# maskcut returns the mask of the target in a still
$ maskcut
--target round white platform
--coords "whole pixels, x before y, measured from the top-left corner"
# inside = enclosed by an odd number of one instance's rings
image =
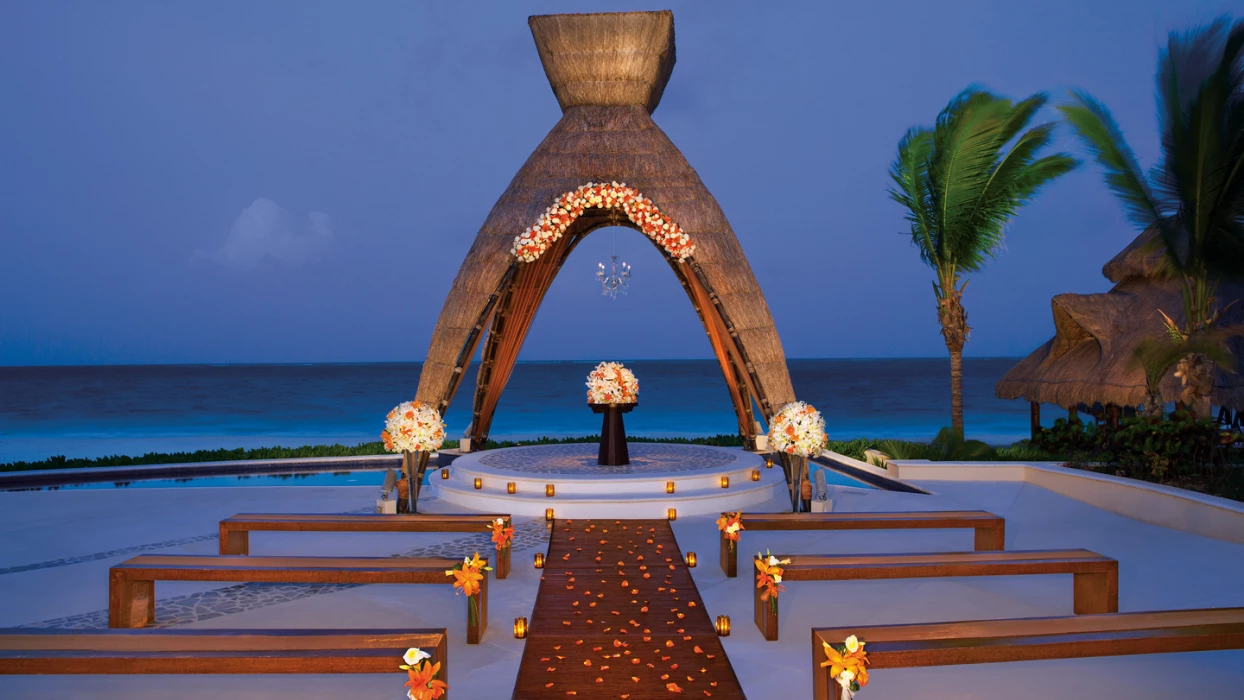
[[[666,518],[670,507],[680,515],[693,515],[741,509],[788,493],[781,467],[766,468],[762,456],[739,449],[673,444],[630,443],[630,465],[607,467],[596,464],[598,444],[547,445],[509,448],[468,454],[457,458],[448,469],[451,477],[446,480],[433,473],[429,482],[437,498],[450,503],[482,511],[505,512],[517,515],[544,516],[546,508],[553,508],[556,517]],[[666,483],[675,483],[675,493],[666,494]],[[545,496],[548,483],[554,486],[555,496]],[[760,481],[751,481],[752,470],[759,470]],[[515,494],[506,493],[508,482],[516,485]],[[721,487],[721,477],[728,477],[728,488]],[[475,478],[481,479],[481,489],[474,489]]]

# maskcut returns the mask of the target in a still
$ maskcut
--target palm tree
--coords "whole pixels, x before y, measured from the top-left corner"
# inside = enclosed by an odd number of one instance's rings
[[[1051,140],[1055,124],[1048,123],[1026,128],[1047,100],[1039,93],[1017,103],[971,86],[948,103],[933,128],[919,127],[909,129],[899,144],[898,153],[890,172],[893,182],[889,196],[907,209],[912,239],[923,261],[935,271],[934,289],[941,331],[951,359],[952,432],[963,436],[962,377],[962,351],[970,332],[962,299],[968,274],[979,271],[1003,244],[1004,227],[1043,185],[1072,170],[1079,163],[1066,153],[1038,157]]]
[[[1180,280],[1185,319],[1182,334],[1188,338],[1217,328],[1223,310],[1215,297],[1218,279],[1244,278],[1244,20],[1232,24],[1224,18],[1185,33],[1172,33],[1161,55],[1156,79],[1161,136],[1161,161],[1145,175],[1108,109],[1084,91],[1073,91],[1070,103],[1058,107],[1104,169],[1107,184],[1120,200],[1132,222],[1142,229],[1158,231],[1153,245],[1163,253],[1165,271]],[[1203,403],[1212,389],[1215,361],[1203,353],[1185,354],[1179,364],[1185,380],[1202,395],[1189,397],[1197,404]]]
[[[1144,371],[1147,397],[1144,403],[1144,412],[1151,416],[1161,416],[1167,401],[1161,390],[1161,383],[1172,368],[1178,366],[1189,356],[1198,356],[1232,371],[1232,355],[1225,341],[1233,336],[1241,333],[1240,329],[1222,328],[1203,330],[1192,336],[1185,334],[1170,317],[1159,310],[1164,319],[1165,335],[1143,339],[1133,350],[1133,361]],[[1193,394],[1209,389],[1198,389],[1186,382],[1183,394]],[[1180,400],[1186,402],[1189,397],[1181,394]]]

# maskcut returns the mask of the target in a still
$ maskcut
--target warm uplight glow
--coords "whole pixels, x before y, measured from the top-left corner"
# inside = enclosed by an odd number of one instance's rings
[[[528,622],[526,617],[516,617],[514,623],[514,637],[517,639],[525,639],[527,635]]]
[[[555,488],[553,484],[547,484],[545,489],[545,493],[546,497],[553,497],[555,494]]]
[[[729,476],[721,476],[720,479],[720,484],[721,488],[729,488]]]
[[[730,617],[727,615],[720,615],[716,617],[715,630],[719,636],[725,637],[730,635]]]
[[[669,508],[667,514],[668,516],[668,520],[672,521],[676,520],[677,514],[675,508]]]
[[[696,567],[697,561],[696,553],[692,551],[686,552],[685,561],[687,566],[691,568]]]
[[[474,488],[477,490],[482,489],[482,479],[477,476],[474,480]]]
[[[554,510],[551,508],[547,508],[545,512],[545,521],[554,521]]]
[[[516,482],[507,482],[507,494],[516,494]]]
[[[534,556],[534,568],[539,569],[544,569],[544,553],[536,553]]]
[[[666,483],[665,490],[667,494],[671,494],[675,493],[675,482],[671,481]]]
[[[447,468],[441,470],[441,479],[446,480],[450,478],[450,474],[448,469]]]
[[[759,469],[753,469],[750,473],[750,477],[752,481],[757,482],[761,480],[761,474]]]

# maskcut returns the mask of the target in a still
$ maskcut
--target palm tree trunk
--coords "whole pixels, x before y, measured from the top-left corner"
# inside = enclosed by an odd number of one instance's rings
[[[960,437],[964,436],[964,425],[962,391],[962,347],[958,349],[950,348],[951,386],[951,403],[952,431]]]

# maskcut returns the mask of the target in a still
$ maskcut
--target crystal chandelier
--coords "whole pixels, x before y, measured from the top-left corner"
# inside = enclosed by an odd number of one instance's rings
[[[602,286],[602,294],[615,300],[619,295],[626,295],[631,267],[625,262],[618,263],[616,252],[616,233],[613,239],[613,252],[608,272],[604,263],[598,263],[598,269],[595,276]]]

